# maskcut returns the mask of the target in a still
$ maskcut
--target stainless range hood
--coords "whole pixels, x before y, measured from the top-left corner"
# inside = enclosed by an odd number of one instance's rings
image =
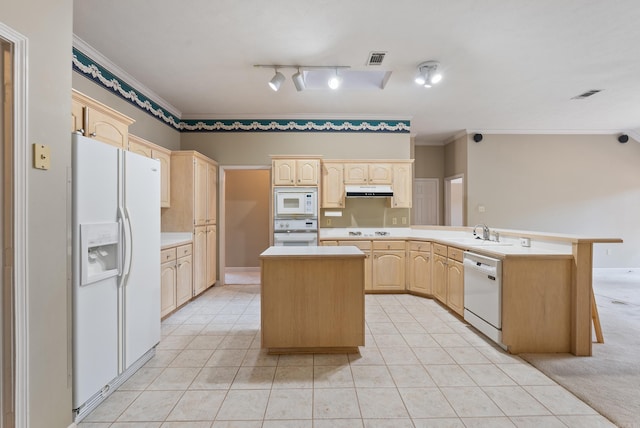
[[[378,197],[393,197],[393,191],[391,186],[387,185],[345,185],[346,197],[373,198]]]

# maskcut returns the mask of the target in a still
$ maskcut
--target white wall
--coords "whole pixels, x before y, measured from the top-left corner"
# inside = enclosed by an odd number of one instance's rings
[[[485,135],[482,142],[476,143],[469,138],[467,143],[468,155],[467,196],[468,224],[485,223],[491,226],[515,229],[564,233],[595,237],[623,238],[624,244],[594,244],[594,267],[640,267],[640,144],[631,140],[625,144],[618,143],[614,135]],[[485,213],[478,212],[477,205],[485,205]]]
[[[28,158],[28,220],[28,252],[27,257],[28,281],[27,288],[29,341],[28,382],[29,394],[28,399],[30,428],[66,427],[71,423],[70,330],[70,289],[67,284],[68,243],[67,238],[70,201],[67,184],[67,176],[71,161],[71,152],[69,124],[71,101],[72,0],[31,0],[11,1],[1,0],[0,5],[0,21],[28,38],[28,144],[38,143],[49,145],[51,150],[51,168],[46,171],[31,168],[32,158]]]

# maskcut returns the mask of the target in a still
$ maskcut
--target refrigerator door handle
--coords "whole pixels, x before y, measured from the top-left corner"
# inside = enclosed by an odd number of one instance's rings
[[[125,234],[124,232],[125,240],[124,262],[123,277],[126,281],[126,278],[129,274],[131,266],[132,254],[132,230],[129,212],[125,206],[124,213],[125,211]]]
[[[125,236],[125,213],[122,207],[118,206],[118,213],[119,235],[120,237],[118,247],[118,269],[119,275],[118,284],[118,288],[121,288],[123,286],[125,278],[125,274],[124,270],[125,260],[126,243]]]

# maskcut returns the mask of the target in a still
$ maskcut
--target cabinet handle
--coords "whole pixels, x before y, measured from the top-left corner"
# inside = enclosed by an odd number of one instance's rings
[[[91,138],[92,137],[95,137],[97,135],[96,132],[94,132],[90,133]]]
[[[80,135],[84,135],[85,131],[83,128],[79,128],[81,129],[76,130],[76,134]]]

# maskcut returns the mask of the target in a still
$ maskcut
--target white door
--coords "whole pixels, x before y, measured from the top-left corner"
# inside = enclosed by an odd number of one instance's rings
[[[109,223],[117,221],[118,190],[117,170],[118,166],[118,148],[74,134],[72,138],[73,162],[73,338],[73,364],[74,368],[73,385],[73,408],[77,408],[106,385],[118,375],[118,307],[117,276],[100,281],[81,286],[80,263],[80,225],[88,223]]]
[[[439,180],[434,178],[417,178],[414,180],[412,218],[412,224],[419,225],[440,225],[439,206]]]
[[[124,195],[125,209],[130,225],[128,240],[125,244],[129,247],[125,252],[125,257],[129,257],[130,267],[124,286],[124,339],[125,351],[124,370],[129,367],[160,341],[160,308],[161,304],[160,267],[160,164],[157,160],[148,158],[129,152],[124,152]]]
[[[465,219],[464,212],[464,175],[457,175],[455,176],[445,178],[445,225],[450,226],[464,226]]]

